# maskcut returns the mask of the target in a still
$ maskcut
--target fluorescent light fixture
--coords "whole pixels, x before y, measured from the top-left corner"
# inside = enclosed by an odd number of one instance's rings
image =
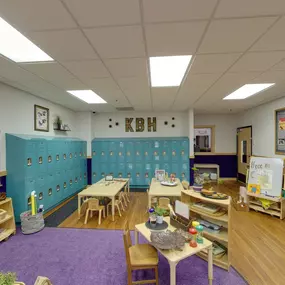
[[[106,101],[101,98],[101,97],[91,90],[69,90],[71,91],[66,91],[69,93],[83,101],[89,104],[100,104],[107,103]]]
[[[53,61],[53,59],[18,31],[8,23],[0,17],[0,37],[1,41],[0,48],[0,53],[6,57],[16,62],[34,62]]]
[[[190,55],[185,55],[181,56],[174,56],[152,57],[149,58],[150,65],[151,85],[153,87],[164,87],[179,86],[184,76],[192,56]]]
[[[227,96],[222,99],[224,100],[239,100],[247,98],[264,90],[269,88],[275,84],[276,83],[265,83],[263,84],[246,84],[241,87],[232,93]]]

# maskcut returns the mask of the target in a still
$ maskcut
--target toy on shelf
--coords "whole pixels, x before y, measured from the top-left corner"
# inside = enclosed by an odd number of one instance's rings
[[[203,229],[204,229],[202,225],[198,225],[197,227],[196,225],[197,235],[197,243],[202,244],[203,244]]]
[[[192,226],[189,230],[190,235],[191,233],[192,239],[189,244],[191,247],[197,247],[197,230],[193,227]]]
[[[37,195],[36,197],[36,193],[37,192],[33,191],[31,193],[31,211],[32,215],[36,215],[37,211],[36,199]]]

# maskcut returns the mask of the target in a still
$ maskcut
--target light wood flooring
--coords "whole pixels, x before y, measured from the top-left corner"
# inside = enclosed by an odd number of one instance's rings
[[[251,211],[249,213],[243,212],[237,212],[234,208],[232,211],[232,266],[252,285],[285,285],[285,220],[282,221],[277,218],[264,214]],[[148,216],[146,212],[147,206],[147,197],[146,193],[131,193],[131,202],[121,218],[117,215],[114,223],[109,215],[102,223],[99,227],[97,215],[89,220],[88,224],[84,226],[84,219],[77,220],[77,212],[74,213],[63,222],[59,227],[112,229],[122,229],[125,222],[128,218],[131,229],[136,224],[145,222]],[[216,186],[217,190],[228,194],[234,197],[238,194],[239,184],[235,182],[225,182],[224,184]]]

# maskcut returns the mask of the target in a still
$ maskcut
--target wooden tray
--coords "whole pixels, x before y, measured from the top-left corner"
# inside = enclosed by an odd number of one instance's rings
[[[228,196],[222,197],[213,197],[210,195],[202,194],[204,193],[200,192],[201,195],[206,198],[217,200],[227,200],[228,198]],[[217,194],[217,192],[216,192],[212,194]]]

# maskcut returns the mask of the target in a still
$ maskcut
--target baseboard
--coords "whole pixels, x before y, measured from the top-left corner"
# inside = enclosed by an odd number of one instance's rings
[[[220,180],[225,181],[237,181],[237,178],[235,177],[229,178],[225,177],[227,178],[219,178]]]

